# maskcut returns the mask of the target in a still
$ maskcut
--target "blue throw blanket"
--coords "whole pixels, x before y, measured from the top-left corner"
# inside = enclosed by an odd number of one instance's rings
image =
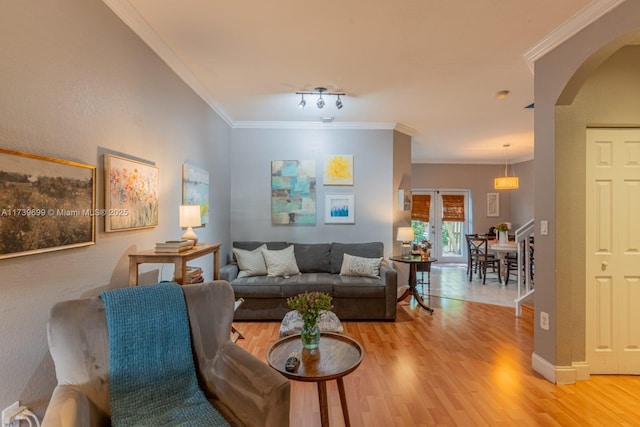
[[[109,366],[112,420],[112,426],[179,426],[190,427],[229,426],[217,410],[211,406],[198,386],[192,352],[187,310],[182,289],[175,283],[151,285],[105,291],[100,294],[105,306],[109,340]]]

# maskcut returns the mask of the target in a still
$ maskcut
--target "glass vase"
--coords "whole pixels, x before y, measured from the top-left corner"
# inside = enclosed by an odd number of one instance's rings
[[[316,320],[313,322],[303,322],[301,333],[301,338],[304,348],[311,350],[316,349],[319,344],[321,334]]]

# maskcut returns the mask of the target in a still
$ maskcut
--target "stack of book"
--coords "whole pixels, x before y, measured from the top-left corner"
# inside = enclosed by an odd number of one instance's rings
[[[164,253],[178,253],[192,248],[194,243],[193,240],[174,240],[170,241],[156,243],[155,252]]]
[[[183,280],[182,284],[187,284],[202,283],[204,280],[202,275],[203,271],[200,267],[195,267],[187,265],[186,268],[186,274]]]

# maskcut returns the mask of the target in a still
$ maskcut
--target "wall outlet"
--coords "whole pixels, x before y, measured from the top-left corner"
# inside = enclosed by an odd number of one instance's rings
[[[18,400],[8,407],[2,410],[1,419],[2,423],[2,427],[6,427],[11,425],[11,421],[21,410]]]
[[[549,314],[545,312],[540,312],[540,327],[544,330],[549,330]]]

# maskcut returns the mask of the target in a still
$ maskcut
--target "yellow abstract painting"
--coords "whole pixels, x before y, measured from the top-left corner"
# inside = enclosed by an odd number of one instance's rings
[[[328,155],[325,157],[324,180],[324,185],[341,185],[350,186],[354,184],[353,173],[353,155],[348,155],[342,154],[340,155]]]

